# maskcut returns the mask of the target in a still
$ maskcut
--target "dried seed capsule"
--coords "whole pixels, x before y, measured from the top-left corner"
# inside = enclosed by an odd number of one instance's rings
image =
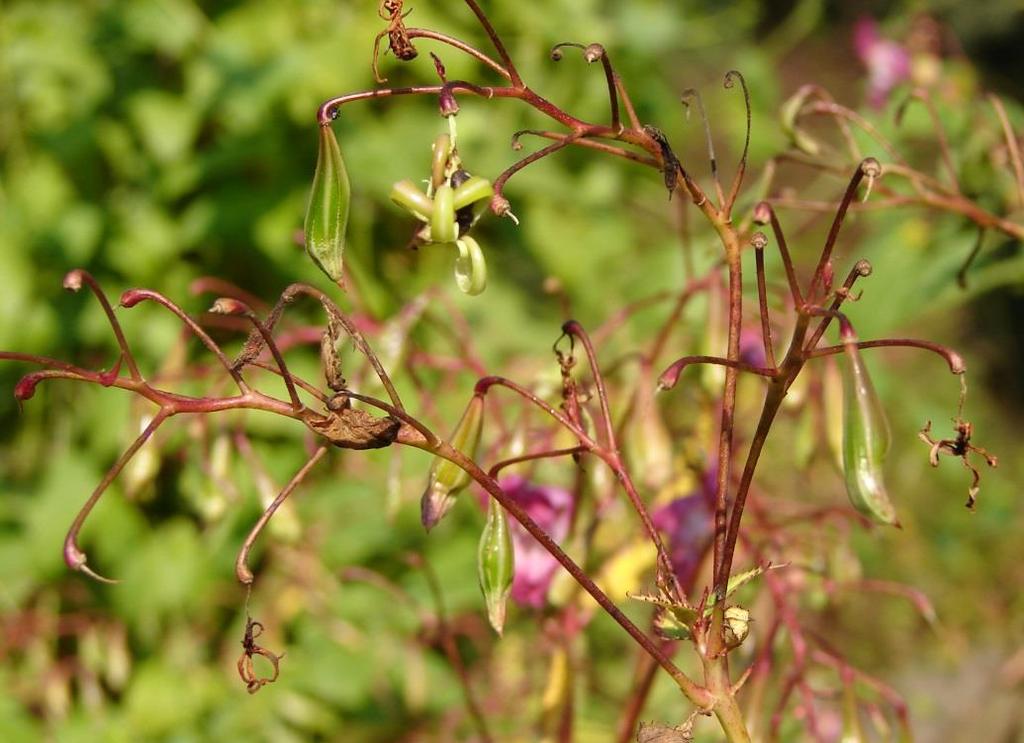
[[[445,183],[438,187],[434,195],[433,206],[430,223],[432,242],[443,243],[455,242],[458,232],[455,219],[454,192],[450,185]]]
[[[456,495],[470,484],[471,478],[461,467],[442,457],[436,456],[429,473],[427,486],[421,498],[421,519],[424,526],[428,531],[434,527],[453,505]],[[449,440],[451,446],[471,458],[475,456],[481,435],[483,422],[484,400],[482,395],[474,395]]]
[[[469,236],[464,236],[456,242],[457,247],[459,252],[455,262],[455,274],[456,282],[460,290],[472,296],[482,293],[486,287],[487,277],[486,263],[481,250],[476,240]]]
[[[406,179],[393,184],[389,195],[392,201],[413,214],[417,218],[425,222],[429,222],[433,211],[433,201],[410,180]]]
[[[485,599],[490,624],[500,636],[503,631],[507,602],[514,576],[514,551],[504,509],[494,499],[490,497],[485,524],[478,547],[478,573],[480,586]]]
[[[749,634],[750,612],[745,608],[739,605],[734,605],[726,608],[724,612],[724,623],[723,628],[726,642],[729,647],[735,647],[741,644]]]
[[[898,525],[897,517],[884,485],[882,464],[890,444],[890,432],[884,411],[856,345],[856,337],[848,324],[842,324],[841,335],[845,354],[843,396],[843,465],[847,492],[852,505],[859,511],[878,523]]]
[[[343,254],[350,202],[350,185],[338,143],[330,125],[320,126],[318,158],[304,225],[306,251],[315,263],[335,282],[341,282],[343,275]]]

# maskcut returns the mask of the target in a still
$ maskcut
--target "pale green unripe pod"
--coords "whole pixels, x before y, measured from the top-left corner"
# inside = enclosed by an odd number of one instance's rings
[[[479,176],[470,176],[466,181],[453,190],[453,204],[455,209],[458,210],[482,200],[490,200],[494,192],[492,184],[489,180]]]
[[[428,477],[428,484],[421,498],[421,520],[427,530],[432,529],[448,511],[454,503],[456,495],[471,483],[471,476],[457,465],[443,457],[435,456]],[[483,395],[474,395],[449,440],[450,445],[468,457],[474,457],[481,437],[484,407]]]
[[[306,251],[319,268],[332,280],[341,283],[343,276],[343,255],[350,203],[350,188],[348,176],[338,143],[330,125],[321,125],[319,133],[318,158],[304,225]]]
[[[507,602],[514,576],[514,550],[504,509],[494,499],[490,497],[485,524],[478,547],[478,574],[480,586],[484,596],[490,624],[500,636],[503,631]]]
[[[454,195],[452,187],[446,183],[438,187],[434,195],[430,224],[431,230],[431,242],[446,243],[454,242],[459,234],[455,218]]]
[[[389,195],[391,200],[424,222],[429,222],[433,211],[433,201],[410,180],[406,179],[393,184]]]
[[[891,438],[886,416],[859,351],[851,328],[843,328],[841,338],[844,344],[843,387],[843,466],[847,492],[852,505],[860,512],[876,522],[899,526],[895,509],[887,493],[883,478],[883,462],[890,446]]]

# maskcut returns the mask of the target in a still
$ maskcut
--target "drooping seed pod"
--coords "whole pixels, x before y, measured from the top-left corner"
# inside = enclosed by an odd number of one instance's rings
[[[439,522],[452,506],[458,493],[467,487],[471,481],[471,477],[461,467],[442,457],[436,456],[429,472],[427,486],[421,498],[421,519],[425,528],[429,531]],[[470,458],[474,457],[481,437],[484,407],[483,395],[474,395],[449,440],[450,445]]]
[[[319,268],[332,280],[340,283],[343,278],[343,256],[350,202],[350,188],[348,176],[338,143],[330,125],[320,126],[318,158],[304,225],[306,251]]]
[[[885,413],[856,344],[857,338],[848,323],[841,323],[841,339],[844,345],[843,387],[843,466],[847,492],[852,505],[860,512],[878,523],[898,525],[896,513],[885,488],[882,465],[889,448],[891,438]]]
[[[429,222],[433,211],[433,201],[409,179],[405,179],[394,184],[389,195],[392,201],[411,213],[417,218],[425,222]]]
[[[506,516],[504,509],[494,499],[490,497],[485,524],[478,547],[478,573],[480,586],[484,596],[490,624],[500,636],[503,632],[507,603],[514,576],[514,551]]]
[[[431,241],[438,243],[447,243],[456,241],[458,232],[456,221],[454,203],[454,192],[449,184],[444,183],[435,190],[430,223]]]
[[[487,277],[486,263],[481,248],[475,239],[467,235],[456,241],[458,255],[456,259],[454,271],[457,285],[461,291],[472,296],[482,293],[486,287]]]

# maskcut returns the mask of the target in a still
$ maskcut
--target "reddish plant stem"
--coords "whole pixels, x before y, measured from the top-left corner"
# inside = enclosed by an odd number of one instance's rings
[[[851,270],[843,284],[843,291],[837,293],[831,305],[828,309],[828,314],[822,318],[818,325],[804,345],[804,353],[809,353],[814,349],[842,304],[847,298],[858,277],[867,277],[871,272],[871,264],[865,260],[860,260]]]
[[[251,585],[253,581],[253,575],[247,564],[248,556],[258,536],[280,506],[303,481],[312,469],[327,452],[327,446],[321,444],[264,511],[246,538],[236,558],[235,570],[237,580],[245,585]]]
[[[678,601],[683,598],[670,558],[659,533],[654,525],[649,512],[639,495],[630,475],[622,461],[613,421],[606,387],[591,340],[582,326],[577,321],[571,320],[563,324],[562,331],[571,337],[579,340],[585,351],[594,381],[601,412],[601,417],[605,430],[607,450],[597,452],[613,471],[623,487],[631,504],[640,518],[646,532],[657,550],[659,566],[659,586],[666,582],[674,589]]]
[[[76,292],[80,290],[81,283],[85,283],[101,305],[117,341],[124,361],[132,379],[138,380],[142,379],[135,359],[125,337],[121,326],[104,292],[91,274],[83,269],[74,269],[65,276],[63,284],[66,289]]]
[[[741,189],[746,171],[752,124],[750,96],[745,79],[739,71],[731,70],[726,73],[724,85],[727,89],[733,87],[735,80],[739,80],[742,92],[745,110],[745,138],[742,153],[727,198],[722,207],[722,212],[726,219],[730,219],[732,210]]]
[[[550,458],[554,458],[585,453],[589,450],[585,447],[579,446],[534,452],[511,458],[500,461],[491,467],[486,474],[493,479],[496,479],[501,470],[516,464]]]
[[[491,69],[512,83],[512,78],[508,70],[496,61],[471,45],[464,42],[459,39],[434,30],[422,28],[406,28],[408,39],[421,38],[436,41],[450,46],[467,54]]]
[[[965,372],[966,368],[961,356],[954,351],[940,344],[920,339],[880,339],[868,341],[858,341],[856,345],[858,349],[864,349],[886,347],[904,347],[917,348],[930,351],[940,356],[946,361],[951,373],[959,375]],[[815,349],[808,354],[808,358],[815,358],[843,353],[845,345],[836,345]]]
[[[764,259],[764,236],[758,232],[755,237],[760,236],[761,240],[751,241],[755,248],[755,260],[760,319],[765,356],[770,368],[777,368],[775,357],[767,295]]]
[[[519,87],[523,86],[522,80],[513,62],[502,41],[485,14],[475,0],[465,0],[498,53],[503,65],[509,74],[509,78],[514,86]]]
[[[486,491],[539,543],[553,556],[572,577],[601,607],[624,630],[667,671],[688,699],[700,708],[709,709],[714,705],[713,697],[707,690],[694,682],[674,664],[658,645],[633,623],[596,584],[527,513],[524,509],[470,459],[445,442],[441,442],[435,450],[436,454],[455,463],[464,470]]]

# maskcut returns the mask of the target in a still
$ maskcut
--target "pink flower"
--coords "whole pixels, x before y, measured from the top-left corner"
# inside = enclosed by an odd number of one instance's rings
[[[858,57],[868,70],[868,82],[867,91],[869,104],[877,108],[883,106],[891,90],[910,77],[910,54],[906,48],[894,41],[881,37],[877,21],[864,17],[855,23],[853,35],[853,45]]]
[[[510,528],[515,554],[515,573],[510,595],[518,604],[539,609],[545,605],[549,589],[559,564],[520,524],[510,519]],[[572,495],[568,490],[555,486],[537,485],[518,475],[509,475],[501,480],[499,484],[505,492],[520,504],[534,521],[558,543],[567,537],[575,504]]]

